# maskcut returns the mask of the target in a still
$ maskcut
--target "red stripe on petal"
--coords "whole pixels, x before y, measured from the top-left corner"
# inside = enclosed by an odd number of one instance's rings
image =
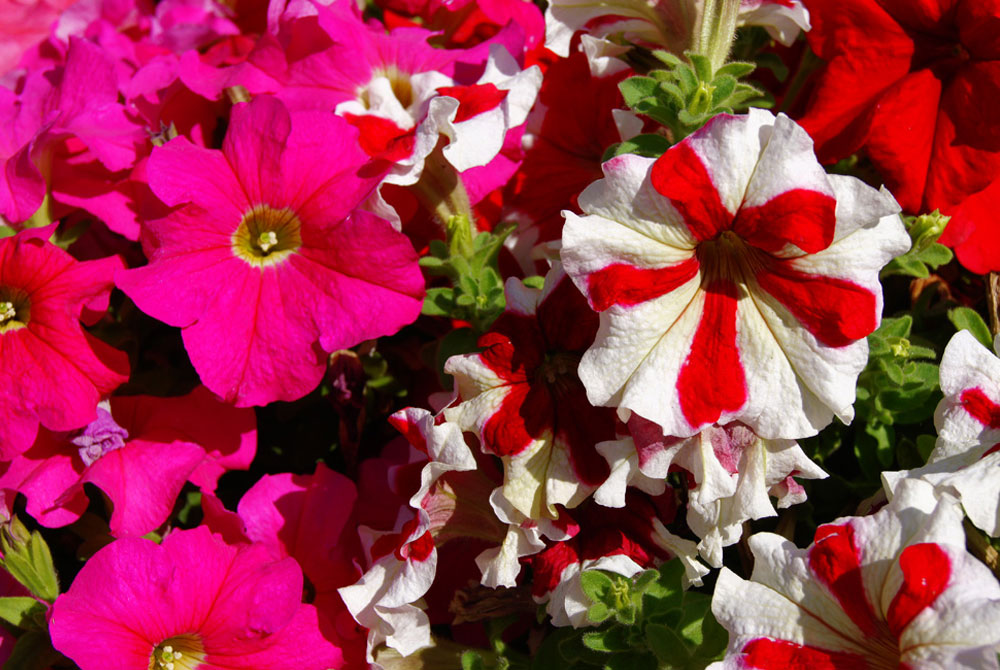
[[[639,268],[626,264],[612,264],[587,276],[587,290],[591,306],[598,311],[603,311],[614,305],[631,306],[657,298],[681,286],[692,279],[698,272],[699,264],[696,258],[690,258],[676,265],[653,269]]]
[[[834,198],[812,190],[794,189],[781,194],[760,206],[740,208],[733,225],[733,230],[749,243],[767,252],[779,252],[788,242],[808,253],[815,253],[829,247],[833,240],[836,223],[835,211],[836,203]]]
[[[830,591],[853,622],[868,635],[878,635],[878,627],[875,621],[872,608],[868,601],[863,584],[858,554],[854,541],[852,527],[848,525],[824,525],[817,529],[813,545],[808,552],[809,568]]]
[[[868,670],[869,666],[867,662],[862,656],[844,652],[831,651],[812,646],[802,645],[787,641],[760,638],[749,641],[743,648],[743,667],[770,670]]]
[[[546,429],[551,430],[554,410],[551,396],[543,384],[531,385],[525,383],[508,385],[508,392],[498,409],[484,423],[481,432],[483,448],[500,457],[517,455],[543,434]]]
[[[707,287],[703,313],[690,350],[678,376],[677,387],[681,410],[692,428],[717,421],[722,412],[738,410],[745,402],[747,397],[745,377],[736,343],[737,288],[731,281],[717,280]]]
[[[832,347],[842,347],[869,335],[877,326],[877,299],[874,293],[863,287],[843,279],[799,272],[786,263],[778,261],[770,263],[755,277],[761,288],[777,299],[819,342]]]
[[[360,131],[359,142],[360,146],[369,156],[382,158],[391,161],[396,161],[410,156],[413,151],[415,140],[415,129],[405,130],[399,127],[390,120],[373,115],[363,115],[345,114],[343,118]]]
[[[424,435],[418,423],[410,419],[405,412],[401,411],[394,414],[388,417],[388,422],[399,432],[403,435],[412,446],[425,454],[428,453],[426,437]]]
[[[440,87],[436,89],[439,94],[457,99],[460,103],[456,115],[455,122],[461,122],[494,108],[501,104],[506,98],[508,91],[499,89],[493,84],[488,83],[479,85]]]
[[[427,531],[414,541],[402,545],[396,553],[397,559],[421,562],[426,561],[435,548],[434,542],[430,531]]]
[[[991,429],[1000,429],[1000,405],[995,404],[980,388],[971,388],[963,391],[960,397],[960,401],[967,412],[980,423]]]
[[[890,605],[887,616],[890,632],[897,638],[916,616],[935,601],[947,587],[951,574],[951,563],[949,557],[938,545],[931,543],[923,543],[906,547],[899,556],[899,563],[903,576],[903,583]]]
[[[654,189],[669,200],[682,216],[686,225],[697,240],[702,241],[713,239],[722,231],[731,228],[733,216],[725,207],[707,169],[700,158],[686,141],[671,148],[653,164],[650,177]]]

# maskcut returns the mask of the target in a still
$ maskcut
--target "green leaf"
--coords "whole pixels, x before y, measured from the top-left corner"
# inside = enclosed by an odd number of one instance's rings
[[[716,78],[712,83],[713,88],[712,95],[712,105],[717,106],[724,104],[735,91],[737,83],[736,79],[730,76],[722,76]]]
[[[674,71],[678,84],[684,95],[685,100],[689,100],[698,88],[699,82],[695,72],[689,67],[680,64]]]
[[[534,275],[523,279],[522,282],[526,287],[538,289],[542,289],[544,286],[544,277],[539,275]]]
[[[918,259],[933,268],[935,268],[948,263],[953,259],[954,255],[951,249],[939,243],[934,243],[919,253]]]
[[[924,463],[928,461],[929,457],[935,446],[937,437],[933,435],[922,434],[922,435],[917,436],[916,443],[917,449]]]
[[[960,306],[949,310],[948,317],[957,330],[967,330],[971,332],[975,338],[989,350],[993,351],[993,338],[988,327],[983,319],[978,312],[968,307]]]
[[[60,661],[66,662],[60,654],[52,648],[48,632],[28,631],[19,637],[14,645],[10,656],[3,666],[3,670],[46,670]]]
[[[484,670],[485,666],[482,656],[479,652],[472,650],[467,650],[461,654],[461,666],[462,670]]]
[[[429,251],[432,256],[442,259],[447,259],[450,254],[447,245],[444,241],[438,239],[434,239],[429,242]]]
[[[59,594],[59,584],[49,548],[38,531],[29,532],[20,520],[15,515],[3,528],[0,534],[0,549],[3,555],[0,563],[6,570],[35,596],[50,603],[55,601]]]
[[[2,597],[0,601],[0,618],[19,628],[30,630],[45,630],[45,616],[47,609],[42,603],[32,597]]]
[[[626,104],[630,107],[634,107],[642,100],[648,98],[653,97],[659,84],[656,80],[649,77],[637,76],[633,76],[619,83],[619,88]]]
[[[612,615],[613,611],[608,605],[603,602],[596,602],[588,609],[587,614],[589,620],[595,624],[599,624],[604,622]]]
[[[910,315],[904,315],[901,317],[883,319],[881,326],[872,335],[874,336],[908,338],[911,331],[913,320]]]
[[[686,51],[685,55],[692,64],[694,69],[694,73],[697,75],[698,79],[704,82],[708,82],[712,81],[714,74],[711,62],[709,58],[701,54]]]
[[[422,308],[421,313],[428,316],[435,316],[450,317],[454,310],[454,290],[451,288],[427,288]]]
[[[683,63],[682,59],[675,54],[671,52],[663,50],[656,50],[652,52],[654,56],[665,64],[672,68],[682,65]]]
[[[666,664],[683,664],[690,656],[689,650],[677,633],[667,626],[655,623],[648,623],[645,627],[645,636],[647,646],[656,656],[662,666]]]
[[[581,587],[585,594],[595,603],[602,602],[613,606],[613,601],[608,600],[612,598],[613,584],[612,580],[604,573],[598,570],[586,570],[581,575]]]
[[[603,652],[607,653],[619,651],[626,651],[631,647],[627,635],[627,630],[621,627],[615,626],[604,630],[591,631],[584,634],[582,639],[583,643],[586,647],[595,651]]]
[[[715,73],[715,77],[728,76],[738,79],[748,75],[755,70],[757,66],[753,63],[742,61],[734,61],[726,64],[719,68]]]
[[[647,157],[657,158],[663,154],[671,146],[669,141],[665,137],[655,134],[642,134],[616,144],[613,152],[608,158],[624,154],[635,154]]]

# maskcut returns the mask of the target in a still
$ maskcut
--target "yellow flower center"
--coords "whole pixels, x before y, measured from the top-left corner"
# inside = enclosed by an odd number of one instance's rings
[[[404,109],[408,109],[414,102],[414,94],[409,74],[401,71],[394,65],[389,65],[382,68],[378,68],[373,71],[372,78],[383,77],[388,80],[392,91],[399,103]],[[371,108],[367,86],[359,92],[359,98],[366,108]]]
[[[244,216],[232,237],[232,246],[234,254],[250,264],[261,268],[280,262],[299,249],[302,243],[301,232],[301,223],[296,214],[288,208],[277,209],[263,204],[252,207]]]
[[[182,634],[167,639],[155,647],[150,656],[148,670],[195,670],[205,659],[205,652],[199,636],[192,634]]]
[[[17,288],[0,287],[0,334],[25,327],[30,319],[30,300],[25,292]]]

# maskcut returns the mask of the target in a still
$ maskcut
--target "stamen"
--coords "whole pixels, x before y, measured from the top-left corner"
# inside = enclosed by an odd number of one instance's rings
[[[261,233],[258,238],[258,246],[265,254],[269,252],[271,248],[275,247],[278,242],[278,238],[275,232],[269,230]]]
[[[205,654],[200,638],[196,635],[190,634],[173,636],[155,647],[151,653],[148,670],[193,670],[203,663]]]
[[[6,301],[0,303],[0,324],[12,319],[16,316],[16,310],[12,302]]]

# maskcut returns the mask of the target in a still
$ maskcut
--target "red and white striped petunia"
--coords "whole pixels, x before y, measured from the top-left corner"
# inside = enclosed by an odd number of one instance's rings
[[[902,482],[892,502],[873,516],[845,518],[818,528],[813,544],[802,551],[780,536],[765,532],[749,538],[755,561],[751,581],[745,581],[723,567],[712,600],[712,612],[731,635],[726,658],[708,670],[819,668],[834,670],[926,670],[941,668],[997,668],[995,647],[1000,641],[1000,585],[989,569],[966,551],[961,508],[950,494],[936,499],[933,486],[920,480],[909,479]]]
[[[605,178],[589,186],[578,198],[585,217],[566,212],[562,254],[565,269],[601,316],[596,342],[584,355],[578,370],[592,403],[634,411],[660,425],[666,435],[688,437],[713,423],[743,422],[763,439],[795,439],[815,434],[836,415],[846,423],[852,421],[856,378],[867,362],[867,337],[879,324],[883,298],[877,271],[910,246],[893,197],[850,177],[826,174],[813,155],[811,139],[792,119],[760,110],[741,116],[721,115],[657,159],[623,154],[603,164]]]
[[[940,386],[945,396],[938,405],[935,415],[938,439],[926,466],[910,471],[882,473],[888,488],[895,489],[902,477],[920,477],[959,498],[971,522],[995,538],[1000,535],[1000,419],[1000,359],[980,344],[969,331],[959,331],[947,345],[940,365]]]

